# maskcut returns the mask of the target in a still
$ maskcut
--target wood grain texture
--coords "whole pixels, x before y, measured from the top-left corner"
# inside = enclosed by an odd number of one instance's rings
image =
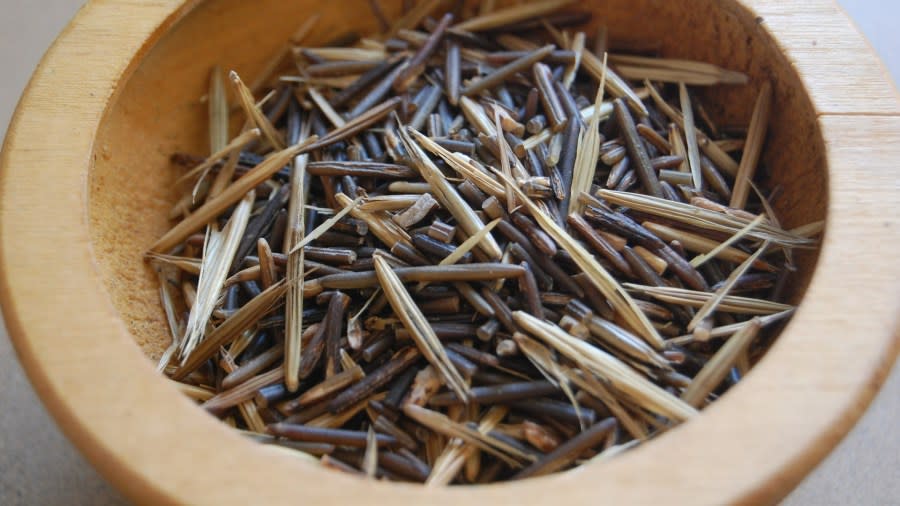
[[[754,9],[761,19],[761,24],[774,34],[779,45],[785,49],[790,60],[795,66],[819,113],[824,114],[900,114],[900,103],[897,92],[875,52],[842,10],[831,0],[795,2],[772,0],[764,0],[754,3]]]
[[[597,1],[590,5],[615,28],[614,39],[634,34],[661,38],[664,52],[748,69],[755,82],[773,78],[780,119],[771,131],[770,178],[785,185],[787,198],[777,204],[789,226],[826,216],[830,222],[813,277],[814,256],[803,259],[804,271],[795,283],[796,299],[812,279],[799,313],[762,363],[728,395],[691,422],[616,460],[541,479],[475,489],[426,490],[416,487],[365,482],[308,465],[246,442],[191,404],[157,375],[135,341],[150,355],[165,341],[154,285],[139,255],[167,225],[162,217],[172,200],[167,155],[176,149],[202,149],[203,113],[198,101],[210,64],[221,61],[252,77],[262,64],[258,54],[274,48],[312,11],[327,10],[314,36],[320,40],[344,30],[335,3],[259,1],[251,4],[273,16],[266,22],[253,18],[249,3],[235,0],[183,1],[95,0],[83,10],[45,58],[21,104],[0,158],[0,297],[12,337],[38,393],[66,433],[106,477],[137,503],[288,504],[301,499],[316,504],[456,504],[460,502],[540,504],[553,494],[570,504],[595,504],[599,495],[610,503],[757,503],[775,501],[788,492],[843,436],[868,403],[897,353],[900,263],[889,254],[900,247],[900,203],[895,162],[900,156],[900,121],[896,94],[863,40],[830,1],[747,2],[753,13],[730,1]],[[747,122],[755,90],[708,93],[707,100],[732,106],[711,108],[722,121]],[[843,49],[835,42],[809,47],[823,25],[836,31]],[[852,68],[866,76],[863,84],[843,81],[835,68]],[[366,1],[340,2],[341,12],[364,12]],[[642,12],[655,12],[659,18],[640,18]]]

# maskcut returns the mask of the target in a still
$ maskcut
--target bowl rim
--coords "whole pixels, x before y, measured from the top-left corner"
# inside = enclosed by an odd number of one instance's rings
[[[819,115],[818,122],[826,142],[829,187],[828,228],[813,279],[796,315],[757,370],[696,419],[612,461],[595,463],[569,472],[512,484],[435,489],[399,484],[387,485],[349,478],[246,441],[184,398],[169,382],[161,380],[134,342],[108,298],[93,256],[87,216],[88,182],[96,132],[118,91],[156,41],[202,0],[162,0],[136,3],[128,0],[92,0],[81,10],[44,57],[18,106],[0,157],[0,299],[11,339],[36,391],[65,433],[107,479],[134,501],[156,503],[288,503],[302,494],[314,502],[370,504],[401,503],[426,500],[434,504],[453,504],[462,499],[537,504],[561,493],[571,505],[596,501],[598,491],[612,503],[686,502],[700,503],[776,501],[788,493],[846,434],[881,386],[900,349],[900,292],[893,281],[900,278],[900,261],[890,255],[900,247],[900,195],[893,161],[900,157],[900,99],[873,100],[870,87],[834,84],[834,64],[865,63],[878,88],[893,88],[868,45],[841,10],[831,0],[812,0],[798,7],[772,0],[728,0],[727,5],[744,6],[763,18],[770,35],[793,62]],[[822,23],[793,23],[791,15],[813,17],[838,30],[849,49],[827,53],[830,65],[822,65],[807,43]],[[847,293],[866,291],[869,300],[848,300]],[[866,110],[846,110],[846,103],[865,104]],[[654,487],[642,486],[647,475],[654,476]],[[847,269],[847,262],[872,268]]]

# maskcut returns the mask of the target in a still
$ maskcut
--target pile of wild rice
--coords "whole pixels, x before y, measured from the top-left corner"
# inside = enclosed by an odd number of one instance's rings
[[[422,1],[377,37],[356,40],[344,47],[294,47],[270,65],[271,72],[288,59],[292,70],[272,83],[269,76],[248,87],[232,72],[230,103],[223,71],[214,69],[209,93],[211,157],[177,154],[183,196],[173,211],[174,228],[151,247],[148,257],[159,273],[161,297],[174,340],[159,366],[207,410],[251,436],[346,472],[433,484],[480,483],[542,475],[611,454],[688,419],[740,379],[763,350],[760,328],[787,319],[793,308],[775,301],[795,248],[813,248],[821,223],[790,231],[782,229],[763,194],[752,184],[764,142],[773,91],[764,83],[748,131],[733,137],[718,130],[687,86],[748,86],[746,76],[704,63],[607,53],[602,29],[594,42],[578,29],[590,16],[558,9],[570,1],[546,1],[480,14],[465,21],[433,11],[440,2]]]

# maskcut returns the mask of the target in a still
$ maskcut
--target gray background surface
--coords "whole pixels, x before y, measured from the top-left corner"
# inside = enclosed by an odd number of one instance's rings
[[[60,433],[36,397],[21,369],[4,330],[0,323],[0,504],[9,505],[61,504],[84,505],[124,504],[122,497],[101,479]],[[865,416],[831,456],[817,468],[784,503],[790,505],[900,505],[900,366],[896,368]],[[4,134],[17,100],[42,54],[78,9],[83,0],[0,0],[3,13],[0,17],[0,139]],[[895,81],[900,81],[900,35],[895,21],[900,18],[900,3],[896,0],[839,0],[882,57]]]

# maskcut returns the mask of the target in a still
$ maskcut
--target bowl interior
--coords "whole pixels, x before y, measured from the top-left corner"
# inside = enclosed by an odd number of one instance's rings
[[[234,0],[211,0],[199,3],[145,54],[131,76],[121,84],[106,113],[97,136],[89,184],[89,215],[92,244],[96,261],[113,303],[137,343],[150,358],[158,358],[169,343],[167,324],[158,300],[157,276],[142,259],[143,252],[172,225],[166,217],[176,200],[175,180],[180,171],[170,166],[169,157],[174,152],[208,153],[206,105],[199,99],[205,94],[210,69],[217,64],[238,71],[249,83],[282,47],[295,29],[312,13],[322,14],[308,41],[313,46],[350,32],[373,33],[378,27],[366,0],[332,2],[260,0],[253,2]],[[577,9],[593,12],[592,25],[585,30],[590,37],[598,25],[608,25],[611,49],[652,48],[664,56],[703,60],[751,75],[751,85],[699,91],[702,102],[718,125],[747,125],[760,84],[766,79],[774,83],[775,97],[767,147],[762,166],[769,187],[780,185],[783,190],[773,204],[785,229],[825,218],[827,202],[826,166],[824,143],[813,106],[793,68],[765,28],[765,23],[734,0],[598,0],[577,5]],[[791,303],[799,302],[814,270],[817,252],[799,252],[788,294]],[[399,14],[401,2],[381,0],[387,14]]]

